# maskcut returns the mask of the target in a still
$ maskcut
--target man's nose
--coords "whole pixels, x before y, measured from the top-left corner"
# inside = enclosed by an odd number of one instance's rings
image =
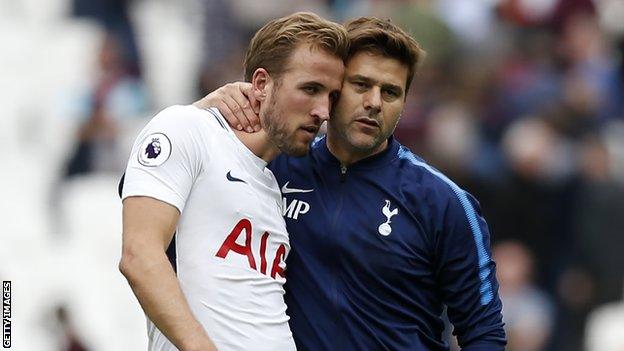
[[[329,119],[329,113],[331,106],[330,100],[329,96],[319,99],[319,100],[312,111],[312,115],[317,118],[320,119],[321,123]]]
[[[381,91],[379,87],[374,87],[367,92],[366,92],[364,100],[364,108],[368,111],[372,113],[378,113],[381,109]]]

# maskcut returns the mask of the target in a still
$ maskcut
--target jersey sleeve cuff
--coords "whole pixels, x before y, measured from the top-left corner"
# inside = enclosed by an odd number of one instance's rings
[[[153,198],[169,204],[177,208],[180,213],[182,213],[184,209],[185,201],[181,196],[173,192],[165,191],[162,189],[155,189],[148,184],[144,184],[140,182],[126,182],[124,185],[124,189],[122,195],[122,201],[129,197],[136,196],[144,196]]]

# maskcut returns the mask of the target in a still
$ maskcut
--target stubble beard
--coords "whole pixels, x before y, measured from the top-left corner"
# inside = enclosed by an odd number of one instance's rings
[[[366,154],[373,151],[375,149],[385,140],[381,131],[377,134],[373,136],[369,135],[358,135],[363,133],[357,130],[357,122],[353,121],[345,125],[334,128],[339,136],[346,142],[348,149],[358,154]]]
[[[379,121],[381,129],[375,136],[367,135],[363,141],[363,136],[357,134],[363,134],[359,130],[358,132],[355,120],[343,126],[337,125],[333,128],[338,136],[341,138],[346,145],[343,146],[354,153],[362,156],[366,156],[375,152],[393,133],[400,119],[400,115],[390,133],[383,132],[384,122],[381,118],[374,118]]]
[[[262,121],[264,127],[271,143],[282,152],[283,152],[291,156],[295,156],[297,157],[306,155],[309,149],[308,144],[304,147],[297,146],[295,139],[295,134],[288,135],[287,128],[287,116],[284,116],[284,113],[277,108],[276,102],[278,97],[277,89],[274,88],[271,95],[271,100]]]

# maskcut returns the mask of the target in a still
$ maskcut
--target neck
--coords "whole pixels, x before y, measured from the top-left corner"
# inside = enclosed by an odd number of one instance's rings
[[[249,133],[242,131],[234,130],[235,134],[248,149],[257,156],[264,160],[267,163],[274,159],[280,152],[278,148],[271,143],[269,138],[265,131],[263,130],[253,133]]]
[[[327,146],[331,154],[339,160],[342,165],[347,166],[366,158],[372,156],[381,152],[388,147],[388,140],[386,140],[377,147],[370,149],[357,149],[348,143],[346,139],[341,137],[338,133],[334,132],[331,128],[328,128],[327,135]]]

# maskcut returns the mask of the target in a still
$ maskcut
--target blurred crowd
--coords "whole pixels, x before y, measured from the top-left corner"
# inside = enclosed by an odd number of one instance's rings
[[[199,47],[188,96],[174,103],[189,103],[225,83],[242,79],[242,63],[245,47],[254,32],[269,19],[300,10],[309,10],[338,22],[367,14],[390,19],[412,34],[427,52],[427,59],[414,80],[396,137],[479,199],[482,211],[490,226],[510,351],[624,351],[624,168],[624,2],[620,0],[334,0],[261,1],[245,0],[189,0],[181,2],[181,16],[188,20]],[[98,173],[121,174],[129,151],[123,137],[137,133],[137,125],[123,122],[131,118],[147,118],[172,100],[158,98],[160,82],[150,77],[150,71],[159,70],[157,60],[151,60],[152,70],[145,70],[145,40],[159,41],[136,29],[135,16],[148,0],[72,0],[67,18],[93,21],[102,32],[89,88],[80,95],[73,144],[68,148],[55,188],[74,179]],[[69,313],[61,305],[56,316],[66,325]],[[65,344],[79,345],[79,339],[72,339]],[[193,50],[173,55],[196,55]],[[64,349],[81,350],[83,345]]]

